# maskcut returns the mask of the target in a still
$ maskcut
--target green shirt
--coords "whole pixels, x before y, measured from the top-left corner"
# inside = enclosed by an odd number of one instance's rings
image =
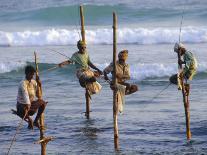
[[[189,79],[192,80],[193,77],[196,73],[197,67],[197,61],[193,54],[189,51],[186,51],[183,57],[183,59],[185,63],[184,71],[184,75]]]
[[[88,53],[86,52],[83,54],[81,54],[77,52],[75,52],[72,56],[70,60],[72,60],[75,64],[77,70],[80,69],[88,69],[89,68],[88,64],[90,60]]]

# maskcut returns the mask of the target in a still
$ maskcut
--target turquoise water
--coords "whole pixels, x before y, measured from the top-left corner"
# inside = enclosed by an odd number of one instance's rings
[[[207,137],[206,104],[207,97],[206,89],[207,65],[206,61],[207,49],[206,4],[205,0],[199,2],[191,0],[181,2],[176,0],[168,1],[160,0],[155,2],[151,0],[142,1],[123,1],[110,3],[106,0],[100,1],[85,1],[86,29],[87,48],[91,59],[100,69],[104,69],[112,60],[112,13],[115,9],[118,14],[119,27],[118,32],[118,50],[129,49],[129,57],[128,62],[131,67],[131,78],[130,82],[138,85],[140,90],[132,95],[126,97],[126,103],[123,114],[118,115],[120,146],[120,152],[114,152],[113,135],[112,92],[107,83],[100,79],[99,80],[103,88],[100,94],[92,96],[91,111],[91,116],[89,120],[84,117],[85,107],[84,90],[80,87],[75,75],[75,66],[68,66],[49,71],[46,70],[67,59],[51,50],[56,50],[70,57],[77,49],[75,44],[79,37],[78,31],[79,27],[78,8],[80,1],[32,1],[19,3],[15,1],[7,1],[3,0],[0,5],[0,86],[0,111],[1,115],[0,122],[0,154],[6,153],[20,119],[10,113],[10,109],[15,108],[17,91],[19,82],[24,78],[24,67],[28,64],[34,65],[33,51],[38,51],[40,75],[42,81],[44,99],[49,102],[45,111],[46,135],[55,137],[54,141],[47,143],[47,154],[176,154],[180,155],[187,154],[207,154],[207,148],[206,141]],[[185,118],[181,92],[177,90],[176,86],[171,85],[153,101],[152,98],[161,90],[168,85],[168,77],[177,72],[177,58],[173,50],[174,43],[178,40],[180,21],[183,7],[185,9],[181,39],[189,50],[190,48],[196,56],[199,64],[198,73],[191,83],[190,106],[192,139],[188,144],[185,133]],[[11,150],[11,154],[40,154],[40,146],[33,143],[39,139],[39,131],[35,128],[34,132],[27,129],[28,124],[24,123]]]

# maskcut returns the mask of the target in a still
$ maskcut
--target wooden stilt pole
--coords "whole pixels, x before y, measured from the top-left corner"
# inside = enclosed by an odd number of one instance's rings
[[[44,139],[44,113],[42,113],[40,119],[40,139]],[[46,147],[47,143],[43,142],[41,144],[41,155],[46,155]]]
[[[189,99],[190,85],[188,84],[186,84],[184,85],[185,89],[185,96],[186,100],[184,102],[185,113],[186,121],[186,132],[187,140],[190,140],[192,137],[190,129],[190,108]]]
[[[115,13],[113,13],[113,73],[112,77],[113,81],[112,81],[115,88],[113,91],[113,116],[114,132],[114,146],[116,151],[120,150],[119,149],[119,141],[118,124],[118,115],[117,117],[118,111],[118,107],[117,96],[117,92],[116,85],[117,87],[116,71],[116,64],[117,42],[116,29],[117,31],[117,17]]]
[[[85,43],[86,42],[85,37],[85,33],[84,22],[83,7],[84,6],[80,6],[80,11],[81,25],[81,31],[82,41]],[[90,113],[90,97],[88,96],[90,96],[87,89],[86,90],[85,94],[86,102],[86,111],[85,115],[87,118],[88,119],[89,119]]]
[[[43,112],[40,117],[40,139],[37,143],[41,144],[41,155],[46,155],[46,146],[49,141],[53,139],[53,137],[45,137],[44,134],[45,127],[44,122],[44,112]],[[37,95],[38,99],[42,99],[42,89],[41,85],[37,84]],[[36,73],[36,79],[39,78],[38,72],[38,68],[37,57],[36,52],[34,52],[35,57]]]
[[[85,115],[87,118],[88,119],[89,119],[90,109],[90,99],[87,88],[85,93],[86,103],[86,111]]]
[[[189,105],[189,101],[188,96],[189,98],[190,85],[186,83],[184,83],[184,77],[181,77],[181,82],[182,90],[183,100],[185,112],[186,126],[186,132],[187,140],[190,140],[192,138],[190,128],[190,112]],[[182,71],[182,64],[178,64],[179,66],[178,65],[179,69],[179,72]],[[181,60],[180,50],[179,52],[178,50],[178,61]],[[178,76],[180,76],[179,73]],[[178,79],[179,81],[179,78]]]
[[[81,25],[81,31],[82,41],[85,42],[86,41],[85,38],[85,34],[84,21],[83,8],[83,6],[80,6],[80,11]]]

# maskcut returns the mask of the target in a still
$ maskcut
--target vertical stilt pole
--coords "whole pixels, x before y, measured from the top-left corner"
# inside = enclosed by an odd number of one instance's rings
[[[114,132],[114,146],[116,151],[120,150],[119,149],[119,141],[118,124],[118,118],[117,114],[118,114],[117,92],[116,88],[117,84],[116,73],[116,61],[117,45],[117,38],[116,34],[117,26],[117,17],[115,13],[113,13],[113,74],[112,76],[113,80],[113,84],[115,88],[113,91],[113,116]]]
[[[190,85],[186,83],[184,83],[184,76],[179,74],[184,74],[180,71],[182,71],[182,64],[180,64],[178,63],[178,66],[179,71],[178,76],[178,80],[180,80],[180,78],[181,78],[181,82],[182,90],[183,100],[185,112],[186,126],[186,132],[187,140],[190,140],[191,138],[190,123],[190,117],[189,102],[188,98],[190,89]],[[180,50],[177,52],[178,56],[178,61],[179,62],[180,59],[181,61],[181,54],[180,56],[181,51]],[[183,76],[181,77],[179,76]],[[177,82],[179,83],[179,81]]]
[[[190,85],[188,84],[186,84],[184,85],[185,89],[185,95],[184,106],[185,110],[186,124],[186,132],[187,140],[190,140],[192,136],[191,137],[190,124],[190,108],[189,99]]]
[[[88,120],[89,118],[90,114],[89,116],[90,112],[90,100],[89,95],[87,89],[86,90],[85,94],[86,102],[86,111],[85,115],[87,118]]]
[[[43,112],[40,117],[40,139],[38,143],[42,144],[41,145],[41,155],[46,155],[46,146],[49,141],[53,139],[53,137],[45,137],[44,134],[45,125],[44,124],[44,112]],[[37,85],[37,95],[38,99],[42,99],[42,86],[38,84]],[[37,56],[35,51],[34,53],[35,57],[36,73],[36,81],[39,78],[38,69]]]
[[[83,8],[83,6],[80,6],[80,11],[81,25],[81,31],[82,41],[85,42],[85,34],[84,21]]]
[[[44,139],[44,114],[43,112],[40,118],[40,139]],[[46,147],[47,143],[43,142],[41,144],[41,155],[46,155]]]
[[[80,6],[80,11],[81,25],[81,31],[82,41],[85,42],[85,33],[84,22],[83,7],[84,6]],[[85,116],[86,114],[87,119],[89,119],[90,113],[90,99],[87,89],[85,94],[86,102],[86,111]]]

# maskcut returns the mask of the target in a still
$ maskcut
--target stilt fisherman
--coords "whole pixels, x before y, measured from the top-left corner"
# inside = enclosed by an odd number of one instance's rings
[[[39,122],[40,117],[42,113],[43,113],[46,106],[46,102],[44,100],[40,99],[36,99],[38,91],[37,88],[37,84],[41,86],[41,82],[38,78],[36,82],[33,78],[35,72],[36,72],[34,68],[31,66],[26,66],[25,71],[25,79],[20,82],[18,90],[17,101],[17,106],[16,104],[17,111],[17,115],[21,117],[23,119],[24,117],[24,120],[28,121],[28,127],[29,129],[33,129],[33,125],[37,126],[38,128],[40,127]],[[34,123],[30,116],[34,115],[37,111],[36,119],[35,117]]]
[[[179,77],[177,77],[178,75],[176,74],[172,75],[169,80],[170,80],[171,83],[178,85],[178,89],[182,89],[181,83],[182,79],[186,81],[188,80],[192,80],[195,74],[196,74],[197,68],[197,61],[195,57],[191,51],[187,50],[183,44],[181,43],[176,43],[174,47],[174,52],[178,53],[179,52],[180,52],[180,56],[183,57],[183,60],[181,59],[178,60],[178,64],[180,65],[184,64],[185,66],[181,72],[180,71]]]
[[[90,95],[95,94],[99,92],[101,88],[101,85],[96,81],[96,77],[98,77],[103,74],[101,70],[96,67],[91,61],[88,53],[86,50],[86,45],[83,41],[79,40],[77,43],[77,48],[78,46],[79,51],[75,52],[70,59],[59,64],[59,67],[61,67],[68,64],[74,63],[76,67],[76,75],[79,80],[80,85],[88,90]],[[90,68],[91,68],[97,71],[92,71]]]
[[[125,81],[130,79],[130,71],[129,64],[126,63],[126,61],[128,57],[128,50],[123,50],[119,52],[118,57],[118,61],[116,62],[117,64],[117,80],[119,84],[126,86],[126,93],[125,93],[126,95],[131,94],[137,91],[138,89],[137,85],[131,84]],[[113,72],[113,65],[112,63],[104,69],[104,74],[105,80],[109,80],[108,76],[106,75]]]
[[[127,82],[126,81],[130,79],[130,69],[129,64],[126,63],[128,56],[128,50],[123,50],[119,52],[118,56],[118,60],[116,63],[116,76],[118,84],[117,83],[118,95],[118,106],[119,112],[122,112],[123,110],[123,104],[125,103],[124,96],[127,95],[134,93],[137,91],[138,91],[138,86],[134,84],[131,84]],[[113,63],[112,63],[104,69],[104,79],[108,81],[109,79],[107,74],[111,73],[112,75],[113,73]],[[111,89],[115,89],[114,86],[111,85]]]

